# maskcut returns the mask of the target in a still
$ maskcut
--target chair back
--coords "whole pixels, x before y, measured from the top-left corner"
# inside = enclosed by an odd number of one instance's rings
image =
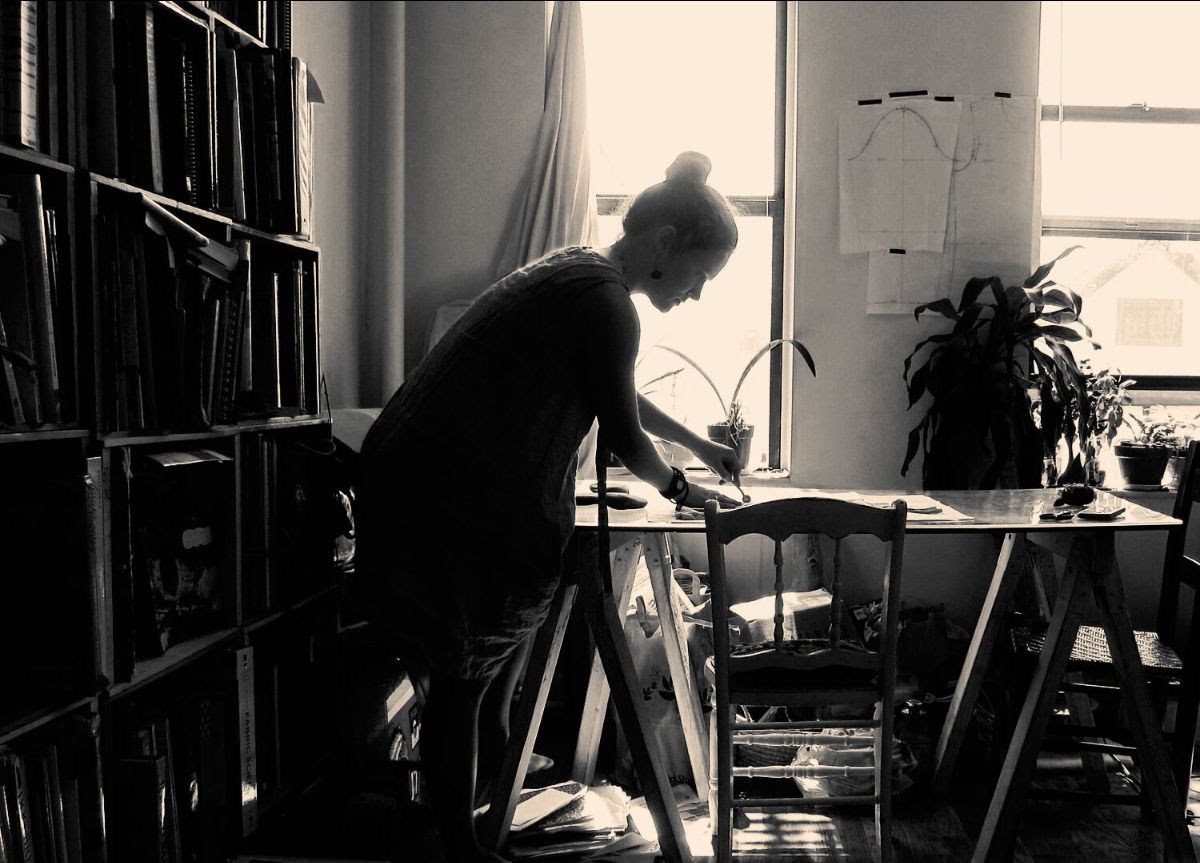
[[[1200,496],[1200,460],[1197,456],[1200,441],[1192,441],[1189,445],[1183,469],[1178,479],[1178,487],[1171,514],[1181,521],[1182,525],[1172,528],[1168,533],[1157,619],[1157,631],[1167,643],[1174,643],[1178,619],[1179,595],[1181,586],[1191,587],[1193,594],[1192,631],[1200,624],[1200,561],[1186,553],[1188,530],[1194,504]]]
[[[848,633],[843,633],[844,603],[842,592],[842,541],[852,535],[870,535],[891,546],[881,571],[881,593],[882,603],[881,636],[891,636],[893,650],[880,649],[886,664],[895,662],[894,641],[898,624],[900,576],[906,526],[906,503],[898,499],[890,508],[827,498],[789,498],[759,503],[722,511],[715,501],[708,501],[705,510],[707,541],[714,619],[714,654],[718,676],[722,676],[730,651],[728,627],[718,623],[729,619],[730,591],[725,551],[729,543],[743,536],[760,535],[774,542],[774,627],[771,645],[776,652],[785,648],[784,606],[785,578],[783,544],[790,536],[815,535],[831,538],[834,544],[832,578],[824,585],[830,594],[829,650],[836,655]]]

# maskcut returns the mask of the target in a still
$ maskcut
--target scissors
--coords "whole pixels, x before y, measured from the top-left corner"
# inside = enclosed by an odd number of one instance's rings
[[[1075,517],[1084,507],[1067,507],[1062,509],[1043,512],[1039,514],[1040,521],[1069,521],[1074,519]]]

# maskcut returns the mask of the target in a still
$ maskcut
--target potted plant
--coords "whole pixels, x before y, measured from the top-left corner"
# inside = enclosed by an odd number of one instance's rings
[[[999,277],[973,278],[966,283],[958,305],[945,298],[916,307],[913,317],[935,312],[952,322],[951,330],[922,339],[904,361],[904,374],[910,409],[926,396],[931,397],[922,420],[910,430],[901,475],[905,474],[919,451],[923,454],[922,475],[924,488],[948,489],[1041,486],[1045,454],[1055,452],[1058,440],[1066,438],[1072,451],[1077,429],[1088,422],[1087,375],[1075,359],[1070,345],[1090,338],[1092,332],[1080,319],[1083,301],[1077,294],[1046,280],[1055,262],[1076,246],[1041,267],[1020,285],[1005,287]]]
[[[735,450],[742,464],[746,464],[754,427],[746,423],[739,397],[741,387],[756,364],[773,349],[788,344],[792,345],[803,359],[812,374],[816,376],[815,365],[810,352],[798,339],[780,338],[771,341],[754,354],[743,369],[727,403],[713,380],[696,361],[684,353],[670,346],[659,344],[653,346],[677,356],[697,371],[713,391],[721,408],[721,419],[706,426],[709,440],[727,445]],[[678,374],[677,370],[666,375]]]
[[[1081,482],[1096,487],[1104,486],[1106,478],[1102,460],[1104,450],[1111,449],[1114,440],[1125,422],[1125,409],[1133,402],[1128,390],[1137,382],[1133,379],[1123,378],[1118,370],[1104,368],[1088,373],[1087,386],[1088,415],[1085,426],[1079,426],[1080,449],[1084,474],[1081,478],[1074,473],[1075,462],[1063,478],[1063,482]]]
[[[1126,488],[1157,488],[1161,486],[1168,460],[1178,446],[1177,423],[1166,414],[1155,420],[1153,411],[1144,419],[1131,414],[1126,417],[1126,425],[1135,432],[1134,437],[1120,440],[1113,448]]]

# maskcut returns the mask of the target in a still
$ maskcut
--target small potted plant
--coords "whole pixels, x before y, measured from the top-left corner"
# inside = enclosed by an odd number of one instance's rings
[[[799,340],[787,338],[774,339],[756,352],[743,369],[727,403],[713,380],[695,360],[675,348],[660,344],[653,346],[677,356],[697,371],[713,390],[722,411],[722,419],[707,426],[707,435],[710,440],[727,445],[735,450],[742,464],[746,465],[750,445],[755,427],[745,421],[739,396],[742,385],[757,362],[775,348],[789,344],[793,346],[803,359],[812,374],[816,377],[815,364],[809,351]]]
[[[1134,437],[1121,439],[1113,448],[1126,488],[1157,488],[1161,486],[1168,460],[1178,445],[1176,421],[1163,414],[1161,419],[1153,419],[1154,413],[1144,419],[1128,413],[1125,417],[1126,425],[1135,432]]]

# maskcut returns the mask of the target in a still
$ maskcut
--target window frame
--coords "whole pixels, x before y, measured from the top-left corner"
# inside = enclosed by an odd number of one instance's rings
[[[1200,220],[1154,219],[1140,219],[1136,221],[1114,217],[1088,217],[1054,214],[1042,212],[1040,236],[1071,236],[1139,240],[1139,239],[1200,241]],[[1155,107],[1144,102],[1123,106],[1103,106],[1074,104],[1042,103],[1040,118],[1041,122],[1074,123],[1100,122],[1158,125],[1177,124],[1200,125],[1200,108],[1177,108]],[[1200,396],[1200,375],[1143,375],[1132,369],[1129,374],[1137,381],[1130,389],[1148,395],[1153,390],[1152,401],[1163,401],[1157,394],[1176,394],[1190,391]],[[1048,4],[1042,3],[1044,15]]]
[[[785,190],[787,141],[788,43],[790,5],[788,0],[776,0],[775,35],[775,82],[776,86],[773,161],[773,189],[771,194],[747,196],[731,195],[725,196],[742,216],[771,218],[772,244],[770,320],[769,331],[771,341],[783,337],[785,272],[786,208]],[[779,470],[782,466],[782,444],[785,439],[783,409],[788,402],[784,398],[784,351],[772,351],[767,358],[769,366],[769,405],[768,470]],[[620,213],[633,196],[597,193],[595,197],[598,216],[614,216]]]

